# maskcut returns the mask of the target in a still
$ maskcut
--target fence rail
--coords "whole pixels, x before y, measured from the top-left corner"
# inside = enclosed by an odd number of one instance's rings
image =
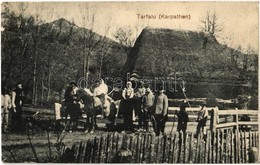
[[[67,148],[62,156],[72,159],[68,162],[81,163],[250,163],[249,158],[248,151],[251,147],[255,147],[259,148],[259,132],[243,132],[227,130],[218,130],[215,132],[208,131],[206,139],[201,133],[198,138],[194,138],[194,133],[188,133],[185,134],[176,132],[170,135],[166,135],[157,137],[153,134],[149,133],[141,133],[133,135],[112,133],[91,139],[85,142],[81,142],[72,146],[71,148]]]

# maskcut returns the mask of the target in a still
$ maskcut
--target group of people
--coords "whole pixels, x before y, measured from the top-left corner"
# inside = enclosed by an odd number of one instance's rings
[[[2,86],[1,94],[2,92],[1,99],[1,106],[2,112],[1,110],[2,122],[2,129],[3,133],[10,132],[10,131],[15,132],[19,132],[24,131],[24,124],[22,118],[22,114],[23,96],[22,85],[21,83],[17,83],[16,86]]]
[[[162,86],[155,95],[149,87],[145,88],[142,83],[135,91],[130,80],[122,92],[121,109],[124,121],[124,131],[134,131],[133,121],[138,119],[138,130],[148,131],[149,127],[149,122],[151,122],[153,126],[156,135],[164,134],[165,124],[167,120],[168,112],[168,98],[165,94]],[[2,128],[3,132],[7,132],[12,131],[16,132],[23,131],[24,125],[23,127],[22,113],[23,97],[22,84],[17,82],[16,86],[12,87],[11,86],[2,88]],[[84,105],[80,104],[78,93],[79,88],[77,87],[75,82],[71,82],[67,88],[64,99],[67,112],[70,116],[70,122],[68,130],[75,130],[77,127],[78,116],[81,115],[81,110]],[[114,100],[108,96],[108,88],[102,79],[97,87],[92,92],[85,90],[93,97],[94,105],[99,111],[94,113],[106,113],[107,102],[105,101],[113,102]],[[178,118],[178,122],[177,131],[181,131],[185,133],[187,129],[187,124],[189,120],[188,113],[186,112],[187,102],[183,101],[180,105],[180,110],[177,114]],[[197,136],[204,128],[208,117],[208,113],[204,103],[198,114],[197,122],[198,122],[196,133]],[[94,127],[96,127],[96,120],[94,117]]]
[[[168,98],[163,87],[160,87],[155,95],[149,87],[146,87],[141,83],[135,90],[132,86],[132,84],[129,80],[126,85],[122,92],[121,106],[119,111],[122,113],[124,122],[123,125],[123,130],[127,132],[134,132],[134,126],[133,122],[138,120],[138,131],[148,131],[149,127],[149,121],[152,125],[156,135],[164,134],[165,130],[165,124],[168,118]],[[102,79],[97,86],[92,92],[88,89],[84,89],[89,95],[93,96],[93,103],[96,108],[93,121],[96,128],[96,115],[102,113],[106,117],[109,112],[108,103],[115,102],[108,94],[108,88]],[[72,81],[69,85],[65,93],[65,103],[67,110],[68,114],[70,114],[70,119],[69,130],[77,129],[77,122],[81,107],[79,98],[77,95],[78,87],[76,87],[76,83]],[[178,118],[178,122],[177,131],[181,131],[185,133],[187,129],[187,124],[189,120],[188,114],[186,111],[187,103],[185,99],[180,105],[180,111],[176,113]],[[208,116],[208,112],[205,107],[207,105],[203,104],[201,109],[198,114],[197,122],[198,122],[196,133],[197,135],[203,130],[206,125],[207,120]]]
[[[148,131],[148,124],[150,120],[151,120],[153,124],[154,130],[157,136],[162,133],[163,134],[164,134],[165,122],[167,121],[168,109],[168,98],[164,93],[164,89],[162,86],[157,93],[154,95],[150,88],[145,88],[142,83],[139,88],[138,87],[136,91],[132,88],[132,84],[129,80],[129,82],[127,82],[126,87],[123,91],[122,94],[123,99],[122,100],[123,108],[122,108],[124,119],[124,130],[127,131],[133,131],[134,127],[133,126],[133,118],[137,118],[138,120],[138,129],[143,129],[144,131]]]

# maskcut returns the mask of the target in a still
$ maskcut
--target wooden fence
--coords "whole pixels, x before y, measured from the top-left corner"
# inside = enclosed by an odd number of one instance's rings
[[[151,133],[140,133],[132,135],[128,134],[109,133],[100,137],[95,137],[94,139],[90,139],[85,142],[81,142],[74,145],[70,148],[66,148],[64,152],[64,158],[71,158],[64,160],[64,162],[83,163],[162,163],[249,163],[248,149],[252,147],[256,147],[259,148],[259,132],[234,132],[230,130],[218,130],[215,132],[208,131],[206,139],[202,134],[195,138],[193,133],[187,133],[185,134],[176,132],[170,135],[166,135],[158,137]]]

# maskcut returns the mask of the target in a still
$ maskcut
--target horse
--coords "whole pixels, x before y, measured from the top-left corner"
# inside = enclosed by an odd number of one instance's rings
[[[83,104],[82,109],[86,114],[87,116],[86,120],[85,129],[88,129],[84,132],[88,132],[93,133],[95,128],[97,128],[96,120],[96,116],[97,116],[99,110],[101,109],[102,111],[103,118],[107,118],[109,122],[107,125],[108,127],[116,125],[116,118],[118,114],[118,112],[120,101],[115,101],[109,97],[107,96],[101,96],[103,97],[102,106],[101,105],[96,103],[96,99],[97,98],[93,97],[93,93],[88,89],[84,88],[86,89],[81,89],[78,91],[78,95],[79,99]]]
[[[82,102],[83,106],[82,105],[81,110],[83,110],[87,116],[85,126],[84,124],[85,132],[93,133],[96,126],[96,109],[94,105],[94,101],[92,93],[88,90],[84,89],[79,89],[78,92],[78,97],[81,102]]]

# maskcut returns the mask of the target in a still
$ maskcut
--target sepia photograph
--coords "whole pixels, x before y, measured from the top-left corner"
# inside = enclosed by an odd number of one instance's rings
[[[259,22],[259,1],[231,1],[213,1],[205,2],[186,1],[181,2],[173,1],[63,1],[24,1],[10,2],[1,2],[1,151],[2,163],[104,163],[181,164],[185,163],[198,164],[229,164],[260,163],[259,144],[259,106],[258,102]]]

